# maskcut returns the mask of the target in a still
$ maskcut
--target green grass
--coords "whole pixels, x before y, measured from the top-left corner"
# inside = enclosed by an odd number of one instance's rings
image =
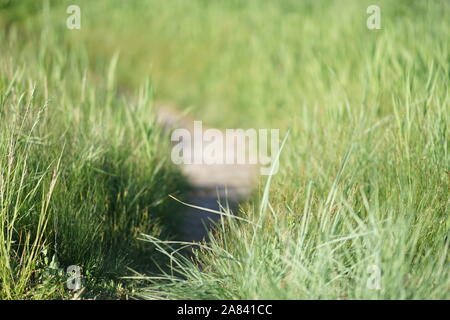
[[[79,263],[91,282],[89,297],[120,296],[134,281],[117,284],[119,276],[127,275],[126,266],[152,265],[166,254],[178,272],[146,277],[135,295],[142,298],[337,299],[450,299],[449,137],[450,91],[449,4],[445,1],[210,1],[192,0],[131,2],[115,1],[51,1],[49,5],[12,4],[0,13],[0,24],[6,30],[0,39],[0,144],[2,240],[0,244],[0,298],[47,298],[71,296],[56,276],[47,276],[54,255],[61,267]],[[215,126],[227,128],[244,127],[280,128],[283,134],[291,129],[280,158],[280,170],[268,184],[262,176],[253,198],[241,207],[239,214],[254,224],[226,218],[210,242],[197,251],[195,261],[171,252],[169,231],[174,229],[173,209],[166,195],[185,188],[179,174],[169,163],[167,138],[163,138],[149,115],[153,99],[170,101],[182,108],[190,108],[193,116]],[[65,29],[66,4],[79,3],[82,11],[82,30],[73,32]],[[381,7],[382,30],[371,31],[366,28],[366,7],[374,3]],[[375,267],[381,271],[380,291],[368,286]],[[141,241],[135,240],[140,233],[150,234]],[[130,255],[122,260],[124,250]]]
[[[98,73],[91,72],[87,55],[82,46],[75,51],[69,50],[60,39],[62,30],[52,25],[22,39],[21,28],[26,32],[40,23],[39,16],[32,22],[33,17],[25,23],[30,26],[13,25],[8,34],[1,34],[2,49],[0,55],[0,197],[1,201],[0,214],[1,235],[0,248],[0,298],[8,299],[27,298],[68,298],[72,293],[65,288],[65,270],[70,265],[79,265],[82,269],[85,290],[83,297],[111,298],[130,293],[120,283],[120,276],[129,275],[128,267],[150,271],[159,258],[155,248],[136,240],[142,232],[165,238],[174,233],[177,217],[175,208],[168,200],[168,193],[177,193],[184,181],[166,156],[170,149],[165,137],[159,128],[155,126],[152,114],[152,86],[148,83],[138,88],[132,98],[126,97],[116,86],[115,76],[116,56],[99,67]]]

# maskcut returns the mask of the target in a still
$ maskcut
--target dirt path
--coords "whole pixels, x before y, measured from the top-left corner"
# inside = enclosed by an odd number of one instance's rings
[[[239,203],[248,199],[256,180],[257,167],[253,165],[240,165],[236,164],[224,165],[215,164],[211,165],[201,164],[191,164],[189,165],[181,165],[181,170],[187,178],[192,187],[192,191],[187,196],[187,203],[201,207],[216,210],[220,209],[220,204],[225,207],[228,205],[232,211],[236,210]],[[182,221],[182,241],[196,242],[205,239],[209,227],[221,217],[219,215],[190,207],[186,207]],[[156,107],[157,121],[170,130],[181,128],[185,128],[193,135],[193,120],[183,116],[174,108],[165,103],[157,103]],[[237,151],[225,146],[223,152],[234,157]],[[194,154],[194,157],[203,156],[200,154]],[[219,153],[218,158],[224,155]],[[203,130],[207,129],[203,124]],[[189,141],[182,141],[188,144]]]

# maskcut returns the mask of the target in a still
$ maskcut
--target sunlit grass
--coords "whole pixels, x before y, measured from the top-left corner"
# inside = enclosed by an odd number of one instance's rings
[[[58,298],[69,297],[73,294],[66,287],[66,267],[77,264],[82,269],[84,292],[83,297],[120,298],[118,279],[129,273],[127,266],[150,271],[158,258],[153,248],[136,240],[139,233],[144,232],[166,238],[175,232],[177,216],[166,196],[170,193],[177,194],[182,183],[181,177],[165,155],[169,150],[169,144],[164,141],[162,131],[155,126],[152,111],[152,86],[147,82],[135,90],[132,98],[127,97],[117,89],[115,77],[116,56],[112,56],[96,74],[89,71],[88,59],[83,47],[74,52],[67,52],[65,46],[58,39],[58,29],[43,29],[25,42],[21,38],[20,31],[23,26],[13,26],[9,33],[0,35],[2,50],[0,54],[0,202],[0,238],[0,298]]]
[[[70,32],[65,26],[65,5],[75,1],[45,1],[40,5],[16,5],[0,14],[0,24],[6,30],[0,39],[0,117],[1,219],[4,240],[0,245],[1,298],[67,296],[62,282],[48,276],[36,277],[34,271],[47,269],[55,252],[60,267],[79,263],[91,279],[116,279],[134,259],[122,259],[122,248],[132,248],[134,253],[161,251],[176,269],[150,279],[138,295],[145,298],[344,299],[426,299],[449,298],[450,279],[448,194],[449,190],[450,26],[448,1],[217,1],[78,1],[82,11],[82,29]],[[163,142],[150,114],[153,99],[170,101],[212,126],[280,128],[283,133],[291,130],[280,159],[280,169],[269,185],[262,178],[252,200],[242,206],[239,215],[252,223],[227,217],[207,245],[203,245],[193,260],[174,252],[162,229],[169,229],[173,210],[169,208],[167,194],[182,188],[178,173],[169,165],[168,144]],[[382,30],[366,29],[366,7],[378,3],[382,16]],[[379,290],[372,285],[374,270],[380,270]],[[103,284],[92,295],[102,296]]]

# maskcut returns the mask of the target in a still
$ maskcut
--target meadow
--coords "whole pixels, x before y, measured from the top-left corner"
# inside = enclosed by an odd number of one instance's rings
[[[0,299],[140,298],[159,299],[450,299],[449,134],[450,96],[450,4],[446,1],[261,0],[83,1],[0,1]],[[182,198],[189,186],[170,158],[170,139],[155,121],[153,111],[156,101],[167,101],[192,117],[219,128],[279,128],[287,138],[279,159],[280,171],[272,177],[261,176],[251,199],[241,205],[236,214],[247,221],[227,216],[207,241],[189,257],[173,246],[181,208],[168,194]],[[70,265],[82,266],[84,292],[78,293],[67,290],[65,270]],[[74,3],[81,7],[81,30],[68,30],[66,8]],[[368,30],[366,8],[374,3],[381,8],[381,30]]]

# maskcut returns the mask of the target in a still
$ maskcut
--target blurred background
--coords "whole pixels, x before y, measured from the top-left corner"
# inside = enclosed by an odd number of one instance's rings
[[[376,110],[381,114],[387,112],[390,96],[397,89],[390,84],[402,81],[404,71],[414,63],[415,70],[426,69],[431,61],[426,52],[432,48],[439,53],[447,44],[448,24],[445,18],[450,4],[446,1],[376,1],[381,10],[382,30],[370,30],[365,26],[368,16],[366,9],[374,1],[308,1],[285,0],[276,2],[261,0],[239,1],[198,0],[190,1],[122,1],[118,0],[90,1],[26,1],[2,0],[1,25],[7,29],[13,28],[20,36],[21,46],[38,46],[37,33],[45,41],[57,42],[65,53],[76,53],[88,59],[91,73],[118,53],[120,57],[117,67],[119,88],[126,91],[150,79],[157,100],[169,101],[183,108],[191,108],[196,116],[216,126],[255,126],[274,122],[285,126],[297,116],[299,109],[303,107],[323,109],[321,105],[345,103],[356,104],[377,102]],[[81,30],[68,30],[66,26],[67,7],[72,4],[79,5],[81,10]],[[425,81],[425,77],[419,73],[413,77],[418,81]]]
[[[450,82],[450,1],[446,0],[246,0],[129,0],[0,0],[0,254],[0,298],[127,298],[134,296],[149,298],[220,299],[438,299],[449,298],[449,240],[450,220],[448,215]],[[180,209],[167,195],[183,196],[190,190],[183,176],[170,160],[170,139],[154,121],[154,106],[164,104],[213,128],[279,128],[281,137],[290,130],[277,173],[266,190],[266,178],[260,176],[251,198],[240,206],[239,215],[262,226],[256,230],[252,224],[228,222],[205,250],[197,252],[195,263],[180,256],[175,264],[158,239],[173,240],[178,231]],[[64,270],[70,265],[82,265],[86,291],[74,294],[65,288]],[[382,291],[367,287],[367,265],[380,267],[383,277]],[[80,30],[67,28],[68,6],[77,4],[81,11]],[[367,25],[369,5],[378,5],[381,15],[381,29],[370,30]],[[133,274],[129,267],[156,278],[126,282],[121,276]]]

